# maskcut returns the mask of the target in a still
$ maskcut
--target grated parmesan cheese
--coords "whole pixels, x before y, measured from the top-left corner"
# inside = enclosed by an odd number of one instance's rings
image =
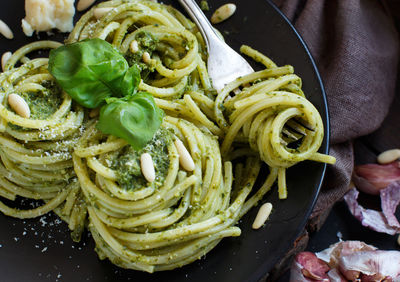
[[[22,26],[24,33],[28,36],[32,36],[34,31],[49,31],[54,28],[58,29],[62,32],[68,32],[72,31],[73,27],[73,17],[75,13],[74,0],[25,0],[25,7],[26,17],[22,21]]]

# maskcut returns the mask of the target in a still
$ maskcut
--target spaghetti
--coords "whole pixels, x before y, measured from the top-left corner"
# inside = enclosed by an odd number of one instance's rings
[[[86,210],[81,207],[79,187],[73,168],[72,157],[72,151],[78,139],[84,118],[84,110],[73,103],[71,98],[57,87],[53,78],[47,71],[48,58],[40,58],[29,60],[25,55],[38,50],[60,47],[61,43],[49,41],[42,41],[27,45],[14,53],[5,66],[5,72],[0,75],[0,83],[1,87],[0,100],[0,195],[9,200],[14,201],[17,196],[44,201],[43,205],[37,208],[28,210],[20,210],[0,202],[0,209],[4,214],[19,218],[30,218],[40,216],[50,211],[54,210],[69,223],[75,239],[79,240],[83,227]],[[27,101],[31,110],[31,116],[27,119],[14,113],[7,103],[7,96],[15,92]],[[23,62],[22,66],[16,67],[18,62]]]
[[[301,89],[301,80],[290,66],[278,67],[268,58],[244,45],[241,51],[264,65],[266,69],[240,78],[227,85],[220,93],[216,93],[207,74],[205,45],[197,27],[174,8],[150,1],[130,1],[116,0],[101,3],[82,16],[67,39],[66,44],[92,38],[98,38],[108,41],[125,57],[130,66],[135,64],[139,66],[142,78],[138,89],[153,94],[156,104],[167,113],[160,128],[143,150],[136,151],[124,140],[104,134],[96,128],[97,118],[74,104],[69,96],[61,91],[54,92],[48,101],[57,101],[54,111],[41,119],[33,117],[26,119],[18,116],[8,109],[6,98],[9,92],[37,96],[56,86],[46,69],[47,59],[35,59],[24,62],[26,53],[37,48],[56,48],[59,44],[52,42],[41,42],[26,46],[14,54],[0,78],[2,89],[0,111],[1,122],[0,169],[1,180],[0,196],[14,201],[16,195],[43,200],[45,204],[36,210],[22,211],[0,204],[0,210],[5,214],[17,217],[34,217],[53,210],[69,223],[71,229],[81,232],[85,222],[96,243],[96,251],[101,259],[107,258],[117,266],[150,272],[173,269],[192,262],[208,252],[224,237],[239,236],[241,231],[235,224],[250,209],[257,204],[278,180],[279,198],[287,198],[285,179],[285,169],[307,159],[334,164],[334,158],[317,152],[323,139],[323,123],[317,110],[305,97]],[[154,182],[148,183],[140,171],[139,159],[142,153],[149,153],[154,160],[156,177]],[[195,163],[194,171],[187,171],[179,165],[179,155],[174,143],[178,139],[183,142]],[[253,188],[263,163],[267,164],[269,172],[259,189]],[[99,16],[96,8],[105,8],[106,14]],[[24,63],[19,67],[14,67],[18,61]]]

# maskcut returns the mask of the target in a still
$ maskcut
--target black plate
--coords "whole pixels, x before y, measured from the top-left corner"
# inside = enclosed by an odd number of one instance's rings
[[[258,208],[253,209],[243,218],[239,224],[243,231],[241,237],[225,239],[204,258],[180,269],[160,273],[150,274],[121,269],[106,261],[100,261],[95,253],[93,241],[87,233],[80,244],[73,243],[69,236],[69,232],[65,223],[60,223],[55,215],[46,215],[42,219],[20,220],[0,215],[0,281],[124,281],[128,280],[143,281],[214,281],[259,281],[287,251],[303,228],[313,206],[325,172],[325,164],[303,162],[288,171],[288,200],[278,201],[276,189],[264,199],[273,203],[274,211],[265,227],[255,232],[250,228]],[[224,35],[228,43],[237,50],[241,44],[247,44],[269,56],[279,65],[292,64],[295,68],[295,72],[303,79],[304,91],[309,99],[319,110],[324,121],[326,133],[321,152],[328,152],[328,119],[325,95],[319,74],[307,48],[297,32],[289,22],[275,6],[266,0],[236,0],[237,10],[233,17],[217,26]],[[29,39],[22,33],[20,22],[24,15],[24,0],[3,1],[0,16],[14,31],[15,39],[7,40],[0,36],[0,54],[9,50],[13,51],[31,41],[48,38],[44,33]],[[213,11],[225,2],[221,0],[208,1]],[[62,39],[62,34],[50,37]],[[172,2],[177,6],[177,1]]]

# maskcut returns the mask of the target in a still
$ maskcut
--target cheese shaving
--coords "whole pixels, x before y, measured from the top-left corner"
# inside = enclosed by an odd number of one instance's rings
[[[75,13],[74,0],[25,0],[25,7],[26,17],[22,21],[22,26],[24,33],[28,36],[32,36],[34,31],[49,31],[54,28],[58,29],[62,32],[70,32],[73,28],[73,17]]]

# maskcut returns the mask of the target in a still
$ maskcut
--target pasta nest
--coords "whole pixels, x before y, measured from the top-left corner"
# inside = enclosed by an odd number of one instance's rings
[[[162,128],[167,136],[166,150],[161,153],[168,155],[168,168],[161,183],[147,183],[143,186],[137,186],[132,190],[126,190],[119,185],[118,172],[112,168],[113,158],[118,161],[128,145],[123,140],[109,137],[102,141],[105,137],[92,126],[86,131],[74,153],[74,165],[83,192],[88,202],[89,217],[91,221],[89,228],[98,246],[103,246],[97,250],[101,258],[107,257],[114,263],[123,267],[144,270],[150,272],[175,268],[188,263],[203,255],[219,242],[221,238],[228,236],[238,236],[241,230],[232,226],[238,218],[241,199],[236,203],[230,204],[232,180],[231,162],[222,163],[218,141],[214,136],[201,130],[187,120],[166,116]],[[173,140],[179,138],[190,150],[195,162],[195,171],[188,173],[179,166],[179,156]]]
[[[42,215],[58,207],[59,214],[67,220],[73,207],[73,202],[63,210],[60,206],[67,198],[71,191],[78,192],[79,186],[73,169],[72,152],[81,132],[84,119],[84,112],[82,108],[74,103],[69,96],[56,86],[54,79],[47,71],[48,58],[27,59],[26,55],[37,50],[57,48],[62,44],[51,41],[42,41],[27,45],[14,53],[5,66],[5,71],[0,76],[1,89],[0,94],[0,187],[0,195],[5,198],[14,201],[17,196],[44,201],[45,205],[33,210],[20,210],[0,203],[0,210],[8,215],[23,218],[30,218]],[[10,94],[17,94],[29,104],[31,111],[30,117],[23,117],[14,113],[7,101]]]

